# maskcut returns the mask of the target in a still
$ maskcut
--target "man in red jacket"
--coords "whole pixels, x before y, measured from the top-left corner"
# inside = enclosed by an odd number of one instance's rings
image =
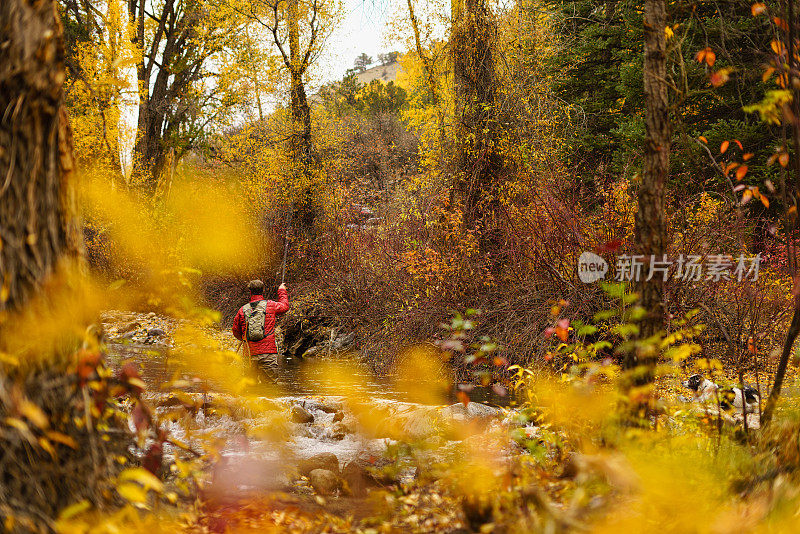
[[[275,331],[276,317],[288,311],[289,307],[288,293],[285,284],[281,284],[278,290],[278,301],[266,300],[264,296],[264,283],[260,280],[253,280],[248,283],[250,295],[250,303],[240,308],[233,322],[232,332],[237,339],[247,341],[251,361],[255,362],[265,371],[274,373],[280,365],[275,340]]]

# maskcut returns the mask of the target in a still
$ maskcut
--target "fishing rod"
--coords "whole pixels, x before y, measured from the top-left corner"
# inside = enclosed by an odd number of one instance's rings
[[[289,234],[291,227],[293,212],[294,198],[290,204],[290,205],[286,221],[286,225],[284,235],[284,243],[281,267],[281,273],[280,284],[283,285],[285,280],[286,265],[287,261],[289,244]],[[240,340],[235,352],[239,352],[244,343],[244,340]],[[277,279],[277,272],[276,277]]]
[[[281,285],[284,284],[289,244],[289,232],[291,228],[291,224],[293,215],[293,207],[294,201],[292,200],[287,218],[287,220],[284,237],[284,246],[282,263],[281,270]]]

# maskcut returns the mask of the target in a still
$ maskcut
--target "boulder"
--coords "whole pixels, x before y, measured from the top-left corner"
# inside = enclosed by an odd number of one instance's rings
[[[132,321],[121,326],[116,332],[120,335],[139,329],[138,328],[142,325],[137,321]]]
[[[293,405],[290,410],[290,417],[293,422],[306,424],[307,423],[312,423],[314,420],[314,416],[304,408],[298,405]]]
[[[331,495],[340,487],[340,481],[334,472],[324,469],[314,469],[308,475],[310,484],[318,495]]]
[[[347,335],[338,336],[331,345],[331,349],[335,351],[341,350],[348,347],[353,345],[355,338],[355,333],[351,333]]]
[[[304,406],[310,410],[317,410],[326,413],[335,413],[343,410],[343,402],[331,399],[327,399],[325,400],[309,400],[304,402]]]
[[[116,341],[123,340],[129,340],[133,339],[136,334],[136,330],[132,330],[116,337],[115,339]]]
[[[446,418],[454,422],[461,422],[459,423],[472,422],[487,423],[496,418],[501,417],[503,411],[498,408],[475,402],[469,402],[466,406],[462,403],[458,403],[446,407],[441,410],[441,415]]]
[[[330,434],[331,438],[335,440],[341,440],[345,438],[349,434],[353,433],[351,429],[345,424],[340,422],[337,422],[332,426]]]
[[[334,413],[333,422],[339,422],[343,420],[344,418],[344,412],[342,411],[337,411]]]
[[[330,471],[334,473],[339,473],[339,461],[335,454],[327,452],[315,455],[298,462],[298,471],[303,475],[309,475],[310,472],[318,469]]]
[[[160,328],[152,328],[148,330],[147,335],[149,337],[160,337],[166,335],[166,331]]]
[[[342,478],[344,490],[353,497],[365,497],[367,493],[367,488],[371,482],[374,486],[374,481],[366,471],[364,467],[359,465],[355,462],[350,462],[342,468]]]
[[[402,421],[402,432],[407,438],[418,440],[423,440],[436,434],[442,430],[442,423],[441,418],[434,409],[429,409],[421,408],[412,411],[400,417]]]

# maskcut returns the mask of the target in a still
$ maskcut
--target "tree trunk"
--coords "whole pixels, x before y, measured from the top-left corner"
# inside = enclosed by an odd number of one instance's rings
[[[797,76],[798,68],[796,43],[797,27],[797,9],[796,0],[790,0],[783,4],[785,20],[790,22],[784,46],[787,51],[789,79],[787,85],[792,91],[791,114],[784,110],[784,143],[788,145],[786,137],[789,130],[794,151],[792,163],[794,174],[791,186],[784,185],[785,190],[791,188],[794,198],[794,206],[800,201],[800,84]],[[793,314],[791,323],[787,333],[771,390],[761,420],[762,427],[769,426],[778,403],[790,357],[800,332],[800,282],[797,271],[797,248],[791,240],[787,246],[790,270],[794,282],[793,295]],[[787,217],[787,234],[790,235],[797,230],[797,220],[793,217]]]
[[[437,113],[438,128],[440,149],[443,156],[446,152],[446,137],[444,112],[440,104],[441,100],[437,86],[433,60],[425,54],[422,43],[421,34],[413,5],[413,0],[407,0],[407,5],[410,20],[414,34],[416,51],[423,66],[425,73],[432,105]],[[452,4],[456,8],[458,0],[453,0]]]
[[[668,113],[668,95],[666,81],[666,41],[664,31],[666,24],[666,11],[665,0],[646,0],[644,10],[644,65],[645,125],[644,168],[638,196],[639,209],[636,216],[635,231],[639,253],[645,256],[646,264],[652,255],[659,259],[666,251],[666,227],[664,207],[664,186],[668,176],[671,135]],[[649,337],[663,328],[664,320],[663,297],[663,283],[660,277],[654,276],[648,283],[642,280],[639,286],[641,302],[647,313],[640,326],[642,337]]]
[[[504,170],[504,161],[499,152],[499,130],[495,107],[497,83],[492,46],[492,41],[496,28],[484,0],[452,0],[453,13],[451,43],[454,78],[455,110],[455,179],[451,197],[456,197],[463,205],[465,228],[477,232],[481,254],[487,259],[493,271],[499,266],[498,257],[502,247],[500,241],[499,203],[498,192]]]
[[[312,186],[312,176],[313,152],[311,130],[311,113],[306,94],[303,78],[306,66],[302,64],[299,34],[299,25],[298,0],[289,0],[287,4],[287,21],[289,37],[291,88],[291,97],[292,135],[290,143],[290,149],[295,171],[295,182],[302,181],[303,186],[299,198],[295,199],[294,208],[294,217],[301,232],[308,235],[312,233],[316,215],[316,209]]]
[[[0,4],[0,42],[3,46],[0,62],[0,221],[0,312],[21,307],[53,271],[63,255],[79,256],[81,249],[80,224],[75,216],[74,195],[70,186],[73,169],[72,140],[66,113],[63,107],[63,84],[65,77],[63,30],[53,0],[3,0]]]

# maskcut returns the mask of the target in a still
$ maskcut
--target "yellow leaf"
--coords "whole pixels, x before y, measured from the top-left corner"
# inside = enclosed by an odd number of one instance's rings
[[[49,453],[51,457],[55,460],[57,457],[56,451],[52,445],[47,439],[43,437],[39,437],[37,441],[38,441],[40,447],[44,450]]]
[[[775,68],[774,67],[770,67],[766,69],[762,75],[762,81],[765,82],[771,77],[775,70]]]
[[[778,160],[780,164],[784,168],[788,166],[789,160],[789,155],[787,152],[783,152],[778,156]]]
[[[142,504],[146,502],[147,496],[147,490],[136,484],[132,483],[124,483],[117,486],[117,491],[121,497],[134,504],[138,503]]]
[[[6,276],[2,285],[0,288],[0,302],[4,302],[8,301],[10,294],[10,280],[8,276]]]
[[[20,406],[20,413],[25,416],[28,420],[41,429],[49,428],[49,419],[40,408],[28,400],[23,400]]]
[[[674,38],[674,33],[672,29],[668,26],[666,26],[664,30],[666,40],[667,39],[668,40],[672,39],[673,36]]]
[[[765,208],[767,208],[768,209],[770,204],[769,201],[765,195],[761,194],[760,197],[760,199]]]
[[[125,469],[118,477],[119,482],[135,481],[137,482],[147,489],[151,489],[159,493],[163,491],[163,483],[154,475],[149,471],[141,467]]]
[[[59,515],[59,520],[64,520],[69,519],[89,509],[91,505],[89,501],[84,499],[68,506],[61,511]]]
[[[752,191],[748,189],[747,188],[743,194],[741,205],[745,205],[746,204],[752,199],[753,195]]]
[[[0,363],[12,366],[19,366],[19,360],[17,357],[7,353],[0,352]]]
[[[55,431],[49,431],[45,433],[49,439],[55,442],[60,443],[69,447],[73,449],[77,450],[78,446],[74,439],[71,437],[62,433]]]
[[[11,417],[7,417],[4,422],[9,426],[13,427],[22,432],[26,433],[30,431],[28,425],[23,421],[17,418]]]
[[[142,389],[146,389],[146,384],[139,378],[135,377],[131,377],[127,379],[128,384],[135,386]]]
[[[705,144],[708,144],[708,142],[707,138],[703,136],[699,136],[698,139],[699,140]]]

